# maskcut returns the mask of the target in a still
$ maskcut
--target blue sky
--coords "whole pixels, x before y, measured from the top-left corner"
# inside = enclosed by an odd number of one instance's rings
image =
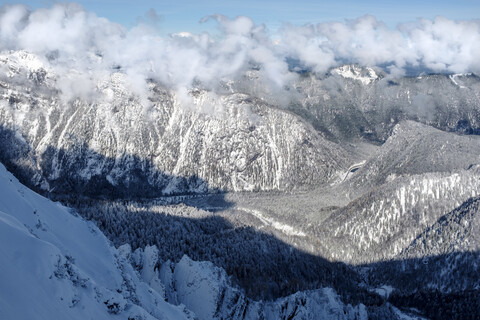
[[[373,15],[393,29],[398,23],[411,21],[421,17],[431,19],[438,15],[444,16],[450,19],[463,20],[480,18],[480,0],[458,0],[454,1],[440,0],[405,0],[401,1],[383,0],[369,0],[365,1],[345,0],[322,1],[306,0],[289,1],[281,0],[240,0],[222,1],[218,0],[198,1],[190,1],[184,0],[168,1],[138,0],[134,1],[120,0],[105,0],[101,1],[87,0],[75,1],[90,11],[94,12],[98,15],[128,27],[134,26],[140,17],[145,17],[146,12],[153,8],[160,18],[158,24],[161,33],[167,33],[184,31],[195,32],[210,30],[215,27],[214,23],[199,24],[199,20],[203,17],[213,14],[222,14],[231,18],[241,15],[249,16],[256,24],[265,23],[270,30],[274,32],[282,23],[287,22],[298,25],[331,21],[343,21],[347,19],[353,19],[366,14]],[[49,7],[55,1],[47,0],[21,0],[7,3],[22,3],[32,8]]]

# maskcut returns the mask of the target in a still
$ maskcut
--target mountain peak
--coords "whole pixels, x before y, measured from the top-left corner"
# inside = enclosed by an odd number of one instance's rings
[[[357,65],[351,64],[347,64],[333,69],[330,74],[337,74],[345,78],[353,79],[362,82],[362,84],[367,85],[374,81],[378,79],[379,77],[373,68],[367,67],[361,67]]]

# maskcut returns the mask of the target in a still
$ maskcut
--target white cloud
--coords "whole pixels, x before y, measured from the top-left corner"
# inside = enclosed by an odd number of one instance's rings
[[[374,17],[366,16],[344,22],[332,22],[301,26],[285,25],[280,32],[280,38],[273,40],[264,25],[256,25],[249,17],[239,17],[232,19],[217,14],[207,18],[217,20],[222,34],[220,38],[206,34],[180,34],[163,37],[158,36],[155,26],[158,17],[154,11],[147,13],[147,20],[130,30],[86,11],[77,4],[57,4],[48,9],[41,9],[31,12],[26,7],[19,5],[3,6],[0,10],[0,50],[25,50],[50,59],[49,65],[64,81],[61,89],[68,93],[68,97],[88,95],[88,91],[95,87],[87,82],[111,72],[113,67],[119,67],[126,74],[133,90],[142,95],[146,92],[146,78],[152,78],[183,93],[197,80],[205,86],[215,89],[219,82],[237,78],[253,65],[260,67],[261,81],[273,92],[295,78],[295,74],[288,71],[287,58],[292,58],[315,72],[324,73],[330,68],[345,63],[355,63],[371,66],[377,65],[386,67],[394,76],[403,74],[405,67],[411,65],[430,69],[437,72],[480,72],[480,66],[480,25],[479,21],[454,21],[439,17],[433,20],[420,20],[402,25],[392,30]],[[67,81],[78,81],[82,84],[77,86]]]

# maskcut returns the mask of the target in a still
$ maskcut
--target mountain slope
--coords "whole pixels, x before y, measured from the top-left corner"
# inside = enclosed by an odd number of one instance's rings
[[[430,255],[438,255],[459,252],[474,252],[480,250],[480,221],[479,217],[480,207],[480,197],[475,197],[467,200],[461,205],[442,217],[434,224],[417,237],[402,253],[402,257],[412,258]]]
[[[422,232],[394,259],[365,266],[363,272],[370,274],[371,284],[375,286],[388,285],[393,291],[389,301],[396,305],[421,309],[433,319],[477,319],[480,308],[480,281],[478,276],[480,269],[479,240],[478,236],[479,222],[478,216],[479,210],[479,198],[475,197],[467,200],[459,206],[442,216],[434,223]]]
[[[409,261],[422,261],[416,265],[412,262],[408,268],[420,270],[427,269],[421,279],[422,287],[435,288],[443,292],[460,292],[469,291],[473,293],[480,288],[480,280],[477,275],[480,270],[480,258],[478,254],[480,250],[480,242],[479,233],[480,229],[479,208],[480,198],[475,197],[469,199],[445,215],[416,237],[414,241],[399,254],[398,259]]]
[[[347,65],[331,70],[330,74],[321,77],[310,74],[301,77],[294,86],[298,94],[289,107],[294,112],[313,124],[316,129],[323,132],[333,139],[340,141],[361,138],[377,143],[385,142],[396,124],[404,120],[412,120],[427,124],[445,131],[454,131],[467,134],[480,134],[480,113],[477,108],[480,101],[480,78],[473,74],[454,75],[436,74],[408,76],[391,76],[380,70],[351,65]]]
[[[372,262],[393,258],[403,250],[421,233],[433,224],[441,217],[468,199],[480,194],[479,172],[480,156],[480,139],[475,136],[460,136],[456,134],[443,132],[424,125],[412,122],[402,122],[395,127],[392,135],[363,166],[349,176],[346,180],[334,187],[341,194],[352,200],[348,205],[333,212],[321,227],[319,237],[326,240],[326,255],[334,259],[346,260],[352,263]]]
[[[2,159],[19,176],[26,176],[31,186],[53,193],[79,193],[91,195],[129,196],[151,196],[174,193],[203,193],[209,191],[233,191],[288,190],[321,185],[335,180],[353,162],[344,145],[359,138],[378,144],[386,141],[395,125],[407,118],[445,130],[474,134],[479,132],[480,114],[476,107],[479,101],[480,83],[475,75],[435,75],[390,79],[382,71],[354,66],[343,66],[322,77],[306,74],[279,92],[266,92],[252,70],[239,79],[233,80],[217,91],[205,90],[200,82],[182,91],[149,80],[136,88],[128,75],[117,69],[85,75],[75,70],[64,70],[67,78],[78,79],[78,88],[65,87],[48,59],[23,51],[13,51],[0,54],[0,138],[4,147]],[[436,96],[433,89],[441,91]]]
[[[160,317],[168,319],[187,319],[193,317],[183,309],[166,303],[161,293],[151,289],[146,283],[141,280],[128,262],[120,256],[103,235],[93,224],[71,214],[68,209],[36,194],[22,185],[0,165],[0,238],[1,242],[0,251],[2,258],[0,262],[0,282],[2,289],[0,293],[0,318],[5,319],[51,319],[56,318],[85,319],[94,315],[96,319],[109,319],[113,317],[153,319]]]
[[[28,182],[44,190],[59,193],[116,193],[120,195],[157,195],[161,193],[183,193],[222,190],[281,190],[313,185],[331,180],[345,166],[346,152],[339,146],[325,139],[306,122],[295,115],[271,106],[260,99],[238,93],[220,95],[198,88],[182,94],[151,81],[141,96],[130,87],[126,74],[116,72],[94,79],[96,95],[64,101],[64,96],[52,70],[36,56],[25,52],[14,52],[0,56],[0,124],[3,134],[4,159],[21,173],[30,170],[36,175]],[[7,150],[19,150],[15,154]],[[19,145],[25,145],[20,151]]]
[[[453,174],[436,174],[432,173],[399,178],[392,182],[384,184],[382,188],[368,193],[351,202],[349,205],[334,212],[322,226],[322,238],[327,240],[328,255],[333,258],[345,260],[353,263],[362,262],[371,262],[393,258],[414,240],[416,236],[447,212],[451,210],[470,197],[480,193],[479,173],[471,171],[461,171]]]

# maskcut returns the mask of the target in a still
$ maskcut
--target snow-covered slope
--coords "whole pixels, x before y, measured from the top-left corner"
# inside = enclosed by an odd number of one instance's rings
[[[177,307],[165,302],[161,294],[144,283],[131,266],[108,241],[95,225],[75,216],[66,208],[36,194],[22,185],[0,164],[0,319],[109,319],[113,318],[124,319],[129,317],[137,319],[181,319],[194,318],[182,307]]]
[[[364,85],[367,85],[379,78],[375,71],[371,68],[367,67],[368,68],[362,68],[358,66],[354,65],[346,65],[336,68],[331,71],[332,74],[337,74],[345,78],[351,79],[359,81]]]
[[[267,91],[252,75],[229,82],[228,88],[216,91],[203,89],[201,82],[181,91],[153,81],[143,82],[139,88],[132,86],[132,79],[120,69],[82,74],[73,69],[59,71],[45,58],[23,51],[0,53],[0,147],[3,152],[2,159],[18,176],[26,175],[30,185],[55,193],[102,193],[121,197],[127,195],[153,196],[162,193],[200,193],[219,189],[225,191],[285,190],[321,185],[336,178],[338,172],[347,169],[351,161],[344,142],[359,138],[379,143],[386,140],[397,123],[407,118],[443,129],[478,134],[480,118],[477,108],[479,102],[480,80],[472,74],[461,77],[466,89],[461,91],[448,77],[441,75],[388,79],[378,70],[349,65],[335,69],[323,78],[310,74],[301,77],[291,86],[277,94]],[[68,87],[65,77],[78,85]]]
[[[463,136],[446,132],[414,122],[408,121],[396,125],[391,136],[363,166],[349,176],[347,180],[334,187],[347,198],[352,200],[349,204],[333,213],[322,227],[320,238],[327,243],[325,255],[333,259],[338,259],[352,263],[362,263],[379,261],[396,257],[420,234],[443,216],[470,198],[480,195],[480,139],[476,136]],[[438,252],[432,251],[424,254],[434,256]]]
[[[421,232],[434,223],[443,215],[456,207],[469,198],[480,194],[480,174],[477,169],[450,174],[445,173],[417,175],[399,178],[392,182],[384,184],[382,188],[366,194],[331,215],[326,223],[322,227],[325,231],[324,237],[327,243],[329,257],[355,263],[373,262],[386,259],[392,259],[411,243]]]
[[[30,170],[36,175],[29,175],[29,182],[45,190],[63,193],[116,193],[122,195],[198,192],[217,189],[238,191],[267,190],[280,190],[312,185],[327,181],[345,166],[346,153],[341,147],[327,140],[302,119],[290,113],[271,106],[262,100],[243,93],[218,94],[199,88],[193,88],[188,92],[180,92],[153,82],[147,84],[141,95],[131,87],[128,76],[115,70],[108,74],[94,74],[88,83],[94,84],[93,94],[85,98],[78,92],[74,99],[66,100],[64,93],[68,91],[47,64],[42,64],[38,57],[25,52],[13,52],[0,55],[0,134],[0,138],[13,132],[14,138],[3,138],[4,160],[14,164],[21,173]],[[16,153],[7,150],[18,149],[20,144],[25,147]],[[66,73],[74,78],[76,72],[72,70]]]
[[[368,160],[359,170],[349,177],[348,184],[351,190],[349,195],[352,199],[362,193],[386,182],[390,182],[399,177],[430,172],[443,172],[450,173],[468,169],[480,164],[480,137],[460,135],[442,131],[426,125],[411,121],[403,121],[395,126],[390,137]]]
[[[421,266],[429,271],[423,272],[422,287],[437,288],[444,292],[461,292],[478,290],[480,286],[480,279],[477,275],[480,271],[480,221],[479,217],[480,207],[480,197],[475,197],[469,199],[453,210],[445,215],[419,235],[415,239],[398,257],[406,261],[422,261]],[[409,262],[407,266],[415,263]],[[480,301],[476,304],[480,307]]]
[[[453,210],[444,216],[418,236],[402,254],[402,257],[409,258],[420,258],[426,256],[450,254],[457,252],[476,252],[480,251],[480,221],[479,217],[480,209],[480,196],[469,199]]]
[[[480,86],[480,78],[473,74],[453,77],[457,85],[446,74],[426,75],[418,77],[389,75],[379,70],[375,70],[376,76],[369,68],[346,65],[340,68],[332,70],[328,76],[321,78],[306,74],[294,85],[298,93],[296,103],[292,103],[289,108],[294,112],[311,123],[318,130],[338,140],[361,138],[377,143],[383,143],[389,137],[393,127],[403,120],[412,120],[433,126],[446,131],[456,131],[469,134],[480,134],[480,115],[478,111]]]

